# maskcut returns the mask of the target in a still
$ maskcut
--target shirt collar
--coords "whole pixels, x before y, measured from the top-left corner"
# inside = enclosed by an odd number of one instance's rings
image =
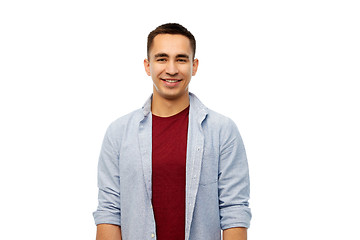
[[[196,95],[190,92],[189,93],[190,107],[190,111],[196,115],[198,115],[199,116],[201,120],[205,118],[208,112],[207,110],[208,110],[206,106],[196,97]],[[143,112],[144,118],[148,116],[148,115],[151,111],[152,93],[151,95],[147,100],[143,106],[142,108]]]
[[[145,117],[151,112],[151,108],[152,96],[153,96],[152,93],[145,103],[142,108],[144,116]]]

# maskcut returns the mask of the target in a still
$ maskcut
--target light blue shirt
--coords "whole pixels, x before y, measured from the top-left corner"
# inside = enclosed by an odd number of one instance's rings
[[[190,102],[186,167],[186,199],[185,240],[221,240],[221,230],[236,227],[249,227],[251,216],[249,205],[249,178],[247,158],[241,137],[235,124],[232,120],[206,108],[193,93],[189,93]],[[108,128],[103,143],[99,159],[98,170],[99,205],[94,214],[95,224],[113,224],[121,226],[122,238],[126,240],[133,240],[156,239],[156,228],[152,206],[152,126],[151,97],[142,108],[120,118],[113,122]]]

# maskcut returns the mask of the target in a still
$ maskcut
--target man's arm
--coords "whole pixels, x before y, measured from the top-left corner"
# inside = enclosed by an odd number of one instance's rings
[[[121,240],[121,229],[119,226],[110,224],[98,224],[97,227],[97,231],[96,240]]]
[[[118,148],[114,140],[112,125],[110,125],[106,132],[102,146],[98,164],[98,201],[99,203],[97,209],[93,214],[97,229],[96,240],[121,240],[121,233],[120,229],[121,221],[120,187],[119,164],[119,155],[116,149]]]
[[[227,122],[224,121],[224,127],[221,132],[220,147],[219,172],[218,179],[219,204],[220,214],[220,221],[221,227],[224,231],[224,236],[231,236],[235,233],[242,231],[244,232],[244,229],[235,229],[240,227],[247,228],[250,226],[251,215],[251,211],[248,204],[250,190],[248,165],[244,146],[239,132],[234,122],[230,120]],[[224,230],[229,229],[226,233]],[[230,228],[236,228],[233,230]]]
[[[225,229],[223,232],[223,240],[247,240],[247,228],[239,227],[237,228],[233,228]]]

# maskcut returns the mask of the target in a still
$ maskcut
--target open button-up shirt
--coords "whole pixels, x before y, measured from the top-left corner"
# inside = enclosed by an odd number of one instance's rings
[[[242,140],[235,123],[231,120],[205,107],[194,94],[189,93],[190,102],[188,136],[186,164],[186,199],[185,240],[221,240],[221,230],[236,227],[249,227],[251,216],[249,205],[249,178],[247,158]],[[120,118],[115,121],[108,127],[101,150],[98,167],[98,174],[99,202],[97,210],[93,213],[96,224],[113,224],[121,226],[122,240],[133,240],[156,239],[156,226],[151,202],[152,196],[152,152],[152,131],[151,96],[142,108]]]

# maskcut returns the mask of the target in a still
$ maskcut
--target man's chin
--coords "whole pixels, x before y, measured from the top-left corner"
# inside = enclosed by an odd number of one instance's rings
[[[159,93],[160,96],[165,99],[170,101],[179,100],[185,96],[188,96],[188,92],[181,92],[175,91],[173,92],[163,92]]]

